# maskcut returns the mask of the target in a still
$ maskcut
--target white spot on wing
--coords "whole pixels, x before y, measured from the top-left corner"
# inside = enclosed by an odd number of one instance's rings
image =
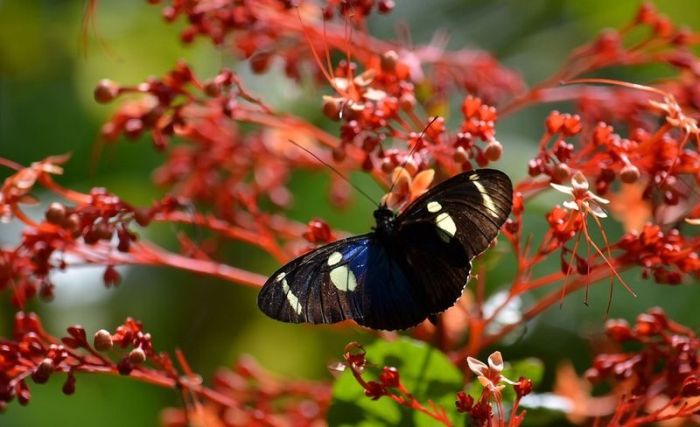
[[[284,279],[285,273],[281,273],[278,277],[278,281],[282,279],[282,284],[283,292],[285,292],[287,300],[290,305],[295,312],[299,315],[301,314],[302,308],[301,304],[298,298],[291,290],[286,279]]]
[[[284,272],[282,272],[276,276],[276,281],[278,282],[282,280],[286,277],[286,273]]]
[[[427,208],[429,212],[434,213],[439,212],[442,208],[441,204],[439,202],[435,201],[432,201],[427,204]]]
[[[332,266],[339,263],[343,258],[342,254],[341,253],[336,251],[332,253],[329,257],[326,263],[330,266]]]
[[[438,214],[435,221],[438,228],[443,231],[446,235],[440,234],[441,238],[444,237],[449,237],[444,241],[449,241],[449,238],[454,237],[457,231],[456,224],[448,213],[445,212]]]
[[[496,218],[499,216],[494,202],[490,195],[488,193],[485,188],[479,181],[473,180],[473,183],[479,192],[481,193],[484,205],[487,209],[490,215]]]
[[[330,278],[332,283],[338,290],[346,292],[350,292],[354,291],[357,286],[356,278],[353,272],[345,265],[341,265],[331,270],[330,274]]]

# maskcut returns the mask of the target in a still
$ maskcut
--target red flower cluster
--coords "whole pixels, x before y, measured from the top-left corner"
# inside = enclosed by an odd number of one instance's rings
[[[586,377],[593,382],[607,381],[612,384],[621,401],[608,423],[612,426],[625,425],[644,425],[675,418],[697,417],[697,413],[700,409],[700,340],[691,330],[674,322],[659,307],[639,315],[634,326],[630,326],[625,320],[609,320],[606,326],[608,336],[616,342],[635,342],[641,345],[641,350],[597,355],[592,366],[586,373]]]
[[[205,391],[201,396],[207,399],[205,403],[198,405],[192,404],[183,409],[179,408],[167,408],[161,415],[161,422],[164,427],[186,427],[193,424],[229,426],[252,425],[295,425],[302,426],[322,424],[331,400],[331,388],[327,383],[298,380],[282,380],[264,370],[251,357],[243,356],[230,368],[221,369],[214,375],[211,393],[215,393],[220,399],[208,399]]]
[[[654,224],[647,224],[641,232],[624,236],[616,245],[625,252],[619,257],[622,262],[641,265],[644,269],[644,277],[652,276],[657,283],[670,284],[680,284],[684,274],[691,274],[697,277],[700,273],[700,260],[698,254],[700,247],[700,242],[699,238],[685,237],[675,228],[664,233],[659,226]]]
[[[172,388],[178,376],[169,358],[163,354],[156,354],[152,347],[150,335],[143,332],[140,324],[130,318],[112,334],[104,330],[98,331],[95,336],[94,346],[89,343],[84,329],[80,326],[72,326],[67,329],[68,336],[58,339],[51,336],[44,330],[38,317],[32,313],[18,312],[15,319],[13,340],[4,339],[0,340],[0,402],[3,406],[15,398],[24,406],[29,402],[31,395],[27,381],[30,377],[36,385],[46,383],[51,375],[60,373],[68,375],[62,389],[65,394],[73,394],[75,390],[75,373],[83,372],[132,374],[139,379],[156,383],[161,382],[171,383]],[[114,342],[127,352],[118,363],[99,353],[111,350]],[[157,370],[146,368],[141,366],[148,358]]]

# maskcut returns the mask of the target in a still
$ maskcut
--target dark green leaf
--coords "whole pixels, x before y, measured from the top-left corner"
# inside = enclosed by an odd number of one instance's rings
[[[457,412],[455,406],[455,394],[462,389],[462,374],[440,351],[423,343],[405,338],[390,342],[377,341],[366,347],[367,359],[372,365],[364,375],[367,380],[376,380],[380,370],[385,366],[395,366],[399,371],[402,384],[427,408],[429,399],[443,407],[455,425],[463,425],[466,416]],[[374,401],[365,396],[362,388],[355,380],[350,372],[344,372],[335,383],[333,390],[333,399],[328,418],[329,424],[335,426],[361,426],[394,425],[411,426],[436,425],[435,420],[421,413],[401,406],[386,396]]]

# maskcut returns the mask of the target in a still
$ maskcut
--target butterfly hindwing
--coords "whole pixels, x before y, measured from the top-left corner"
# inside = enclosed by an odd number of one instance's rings
[[[472,259],[484,251],[495,238],[510,212],[512,203],[512,185],[510,179],[499,170],[481,169],[460,174],[446,180],[417,199],[397,218],[398,238],[404,242],[406,260],[411,267],[411,271],[424,286],[430,313],[440,312],[450,307],[461,294],[469,276]]]
[[[377,329],[402,329],[417,324],[427,316],[427,308],[417,287],[410,281],[392,255],[371,233],[338,241],[317,249],[292,261],[273,274],[263,287],[258,297],[258,307],[270,317],[289,323],[334,323],[351,318],[362,325]]]

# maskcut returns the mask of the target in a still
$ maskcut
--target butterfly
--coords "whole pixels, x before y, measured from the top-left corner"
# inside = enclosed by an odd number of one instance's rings
[[[412,202],[398,215],[382,204],[373,212],[377,224],[370,233],[340,240],[318,248],[291,261],[272,274],[258,294],[258,308],[268,316],[283,322],[325,324],[351,319],[361,325],[374,329],[390,330],[407,329],[451,307],[461,295],[469,279],[472,260],[489,247],[510,213],[512,205],[512,183],[505,173],[491,169],[481,169],[458,174],[435,186]]]

